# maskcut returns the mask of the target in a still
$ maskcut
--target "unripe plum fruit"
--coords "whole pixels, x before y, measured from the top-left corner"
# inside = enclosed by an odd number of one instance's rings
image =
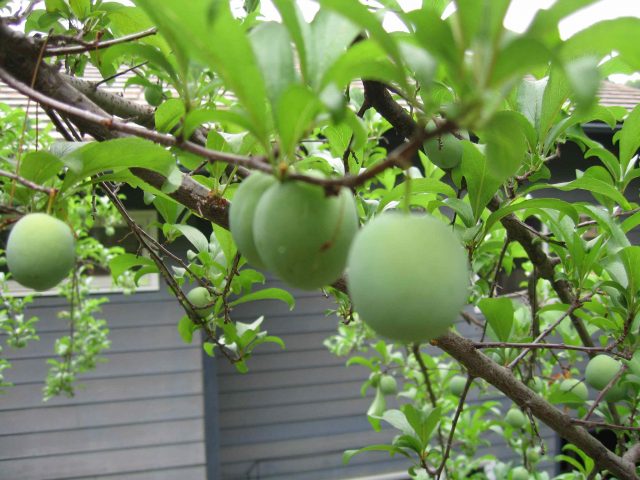
[[[258,268],[264,269],[265,266],[257,251],[254,238],[254,232],[253,225],[256,209],[260,200],[267,189],[276,183],[276,179],[270,175],[259,172],[254,172],[240,184],[234,196],[229,213],[229,221],[231,234],[241,254],[245,256],[249,263]]]
[[[450,133],[446,133],[430,139],[424,142],[423,147],[430,161],[442,169],[450,169],[455,167],[461,162],[463,153],[463,147],[460,140]]]
[[[144,93],[144,97],[148,104],[155,107],[159,106],[162,102],[163,98],[163,93],[161,87],[157,85],[153,85],[145,88]]]
[[[529,480],[530,476],[529,473],[526,468],[522,466],[518,466],[513,469],[511,473],[511,477],[509,477],[513,480]]]
[[[200,286],[194,288],[187,293],[187,298],[193,305],[198,316],[202,318],[205,318],[214,311],[214,306],[210,304],[215,300],[210,291],[204,287]]]
[[[465,251],[450,227],[434,217],[399,213],[386,213],[372,220],[356,236],[348,259],[347,282],[354,307],[364,322],[382,336],[398,342],[424,342],[444,334],[454,322],[467,299],[469,275]]]
[[[595,389],[602,390],[618,373],[622,366],[619,361],[616,360],[607,355],[601,354],[591,359],[588,363],[585,372],[585,379],[587,383]]]
[[[588,398],[588,390],[585,384],[579,381],[578,379],[570,378],[562,381],[560,385],[560,391],[572,393],[580,398],[581,400],[586,401]]]
[[[32,213],[26,215],[15,224],[9,235],[6,251],[6,256],[8,268],[15,280],[25,287],[40,291],[46,290],[54,287],[67,276],[73,267],[75,260],[75,239],[70,227],[62,221],[49,215],[41,213]]]
[[[391,395],[397,393],[397,381],[393,376],[385,374],[380,377],[379,384],[380,389],[383,394],[387,395]]]
[[[276,183],[265,192],[256,209],[253,228],[256,250],[266,266],[280,277],[288,285],[306,290],[312,290],[330,284],[339,278],[344,270],[348,253],[352,240],[358,229],[358,219],[355,201],[349,189],[342,188],[338,195],[326,196],[323,187],[301,182],[286,181]]]
[[[505,417],[505,421],[514,428],[523,428],[526,422],[526,418],[523,412],[519,408],[511,407]]]
[[[449,389],[452,394],[458,397],[462,395],[467,380],[464,376],[456,375],[451,378],[449,385]]]

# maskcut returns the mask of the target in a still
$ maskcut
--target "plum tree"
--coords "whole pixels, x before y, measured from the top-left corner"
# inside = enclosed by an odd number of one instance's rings
[[[253,228],[255,245],[260,258],[264,261],[265,265],[289,285],[303,289],[310,290],[327,285],[338,279],[344,270],[349,248],[358,227],[358,220],[354,198],[348,189],[341,189],[338,195],[327,196],[321,187],[300,182],[284,181],[271,186],[261,198],[256,210]]]
[[[262,358],[253,352],[269,341],[282,344],[258,306],[255,320],[245,324],[235,305],[274,299],[295,305],[291,293],[274,285],[262,286],[265,276],[243,263],[270,270],[290,286],[316,289],[337,302],[330,310],[338,327],[324,345],[364,369],[362,391],[375,387],[367,418],[376,431],[384,421],[400,433],[394,443],[369,445],[367,456],[380,450],[405,459],[414,478],[463,477],[484,461],[483,442],[493,442],[511,404],[526,405],[527,436],[503,428],[503,439],[529,467],[538,460],[530,448],[542,423],[567,440],[583,462],[585,478],[600,472],[625,480],[635,480],[640,401],[637,320],[640,310],[640,247],[632,245],[640,222],[637,193],[640,107],[602,103],[597,88],[606,74],[640,72],[640,46],[629,39],[640,29],[640,18],[608,20],[566,37],[557,26],[594,0],[556,1],[538,11],[525,31],[513,32],[504,26],[510,0],[395,2],[320,0],[313,20],[297,8],[305,2],[273,1],[280,19],[266,22],[259,1],[166,0],[9,2],[0,0],[0,78],[4,86],[32,100],[26,114],[0,104],[0,229],[7,229],[27,211],[52,211],[77,234],[73,282],[63,284],[60,292],[69,300],[73,334],[59,337],[47,377],[46,397],[73,392],[73,383],[108,345],[106,329],[94,315],[99,301],[87,293],[92,268],[103,267],[118,285],[132,291],[145,274],[159,274],[185,311],[177,330],[186,343],[201,329],[204,350],[244,373]],[[13,296],[5,275],[0,274],[0,389],[8,388],[1,371],[11,367],[4,355],[38,337],[25,309],[32,298]],[[622,358],[630,371],[598,402],[586,402],[588,389],[577,380],[588,357],[599,353],[612,357],[590,365],[586,381],[600,388],[618,367],[610,359]],[[125,220],[132,250],[102,247],[90,230],[103,220],[115,238],[115,217]],[[158,239],[128,211],[139,197],[157,214]],[[142,86],[147,106],[112,93],[104,83],[124,77],[127,88]],[[189,293],[196,308],[216,300],[216,309],[194,313],[182,296],[188,285],[207,285],[208,292]],[[389,371],[403,389],[389,406],[379,381]],[[616,432],[615,451],[609,451],[584,428]],[[522,467],[512,470],[493,455],[497,476],[532,478]],[[471,408],[462,394],[467,375],[477,383]],[[404,24],[401,33],[387,29],[388,14]],[[32,123],[35,102],[50,119]],[[82,79],[88,69],[97,69],[103,81]],[[361,225],[350,255],[348,242]],[[55,128],[60,137],[49,138],[47,128]],[[182,239],[192,244],[184,256]]]
[[[257,251],[255,240],[253,223],[257,206],[265,191],[276,182],[275,177],[259,172],[255,172],[241,184],[234,196],[234,200],[229,211],[229,216],[230,230],[235,241],[239,251],[243,254],[250,263],[259,268],[265,268],[265,265]]]
[[[443,222],[432,217],[394,213],[380,216],[369,223],[356,236],[348,260],[348,287],[355,309],[364,321],[380,335],[400,342],[420,342],[440,336],[453,324],[466,300],[468,289],[468,270],[466,256],[457,238]],[[394,245],[393,249],[389,250],[388,245]]]
[[[8,268],[15,280],[26,287],[41,291],[53,288],[68,275],[75,262],[75,242],[73,234],[69,226],[57,218],[41,213],[31,213],[21,218],[14,226],[7,241],[6,256]]]
[[[187,299],[194,305],[196,312],[200,317],[204,318],[208,316],[213,312],[215,307],[212,304],[215,298],[207,288],[200,286],[192,289],[187,293]]]
[[[598,390],[602,390],[618,373],[622,366],[619,361],[616,360],[607,355],[601,354],[591,359],[588,363],[585,372],[585,380],[590,386]]]

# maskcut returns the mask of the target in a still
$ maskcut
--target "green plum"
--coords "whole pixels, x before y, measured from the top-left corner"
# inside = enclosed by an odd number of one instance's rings
[[[200,286],[194,288],[187,293],[187,298],[194,306],[198,317],[205,318],[214,311],[214,306],[208,306],[214,301],[214,297],[207,288]]]
[[[607,355],[601,354],[591,359],[588,363],[585,372],[585,380],[590,386],[597,390],[602,390],[618,373],[622,366],[620,362]]]
[[[344,270],[350,245],[358,228],[358,220],[355,201],[350,191],[343,187],[337,195],[327,196],[323,188],[312,184],[294,181],[282,181],[272,186],[264,193],[256,210],[253,225],[254,238],[257,251],[266,266],[290,286],[306,290],[311,290],[331,284],[341,276]]]
[[[252,265],[263,270],[265,266],[257,251],[255,243],[253,225],[256,209],[265,191],[276,183],[276,179],[272,176],[259,172],[255,172],[242,182],[235,194],[229,212],[229,218],[230,230],[238,249]]]
[[[21,218],[14,226],[10,233],[7,244],[6,255],[8,268],[15,280],[26,287],[41,291],[53,288],[68,275],[75,263],[75,241],[73,233],[69,226],[61,220],[43,213],[31,213]]]
[[[407,343],[428,341],[444,334],[454,322],[467,299],[469,279],[466,252],[449,226],[434,217],[393,212],[383,214],[371,221],[358,233],[349,254],[347,276],[348,287],[355,310],[370,327],[382,336],[395,341]]]

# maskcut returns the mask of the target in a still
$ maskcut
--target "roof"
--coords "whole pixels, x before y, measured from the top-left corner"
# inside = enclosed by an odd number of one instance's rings
[[[600,102],[603,106],[621,106],[630,111],[637,105],[640,104],[640,89],[634,88],[629,86],[608,81],[603,81],[599,92]],[[118,77],[109,83],[105,84],[100,87],[111,93],[117,94],[122,96],[128,100],[144,103],[144,98],[142,86],[134,84],[129,86],[126,90],[124,89],[125,83],[133,74],[129,73]],[[0,81],[0,102],[10,106],[26,109],[27,105],[27,98],[11,89],[5,84]],[[87,66],[83,78],[88,81],[99,82],[102,78],[99,72],[95,67]],[[46,114],[38,106],[38,117],[40,121],[48,121]],[[30,117],[35,117],[35,110],[33,104],[30,109]]]
[[[600,88],[599,94],[600,100],[600,104],[604,106],[620,106],[624,107],[628,110],[632,110],[636,105],[640,104],[640,89],[634,88],[629,86],[608,81],[603,81]]]

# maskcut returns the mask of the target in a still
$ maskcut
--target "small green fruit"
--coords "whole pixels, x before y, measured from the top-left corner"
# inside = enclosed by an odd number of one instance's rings
[[[614,384],[611,389],[608,390],[604,396],[604,400],[610,402],[617,402],[622,400],[628,397],[628,392],[626,386],[618,384]]]
[[[144,97],[148,104],[155,107],[159,106],[162,102],[163,98],[163,93],[161,87],[157,85],[153,85],[145,88],[144,93]]]
[[[622,366],[619,361],[616,360],[607,355],[601,354],[591,359],[588,363],[585,372],[585,379],[587,383],[595,389],[602,390],[618,373]]]
[[[527,450],[527,457],[532,464],[536,463],[540,460],[541,456],[539,448],[535,447],[529,447]]]
[[[355,309],[363,320],[380,335],[399,342],[424,342],[444,334],[454,322],[467,299],[469,277],[466,254],[451,228],[436,218],[428,216],[391,213],[380,215],[367,224],[357,235],[349,255],[347,275],[348,287]]]
[[[262,269],[267,268],[257,252],[255,242],[253,225],[257,206],[266,190],[276,183],[276,179],[272,176],[259,172],[255,172],[242,182],[235,194],[229,212],[229,221],[231,234],[239,250],[253,266]]]
[[[530,477],[529,473],[526,468],[522,466],[519,466],[514,468],[511,472],[511,479],[514,480],[528,480]]]
[[[462,395],[467,380],[464,376],[456,375],[451,378],[449,385],[449,389],[452,394],[458,397]]]
[[[541,393],[544,391],[545,387],[545,382],[539,377],[534,377],[530,384],[530,388],[537,393]]]
[[[66,277],[73,267],[75,260],[75,242],[73,234],[69,226],[60,220],[49,215],[41,213],[32,213],[25,216],[15,224],[8,238],[6,253],[8,268],[16,281],[26,287],[41,291],[49,289],[55,286]]]
[[[214,300],[214,298],[210,291],[204,287],[196,287],[189,291],[187,295],[187,299],[194,305],[196,312],[200,318],[205,318],[214,311],[214,306],[210,305]]]
[[[379,385],[381,392],[385,395],[391,395],[397,393],[397,381],[393,376],[385,374],[381,376],[379,381]]]
[[[460,140],[450,133],[447,133],[425,141],[423,145],[429,160],[437,166],[443,169],[450,169],[456,167],[461,162],[463,153],[463,147]]]
[[[577,379],[570,378],[562,381],[560,385],[560,391],[564,392],[568,392],[573,394],[579,397],[582,401],[586,401],[588,398],[588,390],[585,384],[581,382]]]
[[[371,384],[371,386],[375,388],[376,387],[379,385],[381,374],[378,372],[372,372],[369,376],[369,380]]]
[[[276,183],[265,192],[256,209],[253,225],[254,238],[257,252],[268,268],[278,275],[282,280],[291,286],[307,290],[312,290],[330,284],[339,278],[344,270],[350,245],[359,225],[355,201],[350,191],[344,187],[338,195],[326,196],[323,187],[301,182],[286,181]]]
[[[519,409],[515,407],[510,408],[505,417],[505,421],[511,426],[518,429],[524,427],[526,422],[526,418],[523,412]]]

